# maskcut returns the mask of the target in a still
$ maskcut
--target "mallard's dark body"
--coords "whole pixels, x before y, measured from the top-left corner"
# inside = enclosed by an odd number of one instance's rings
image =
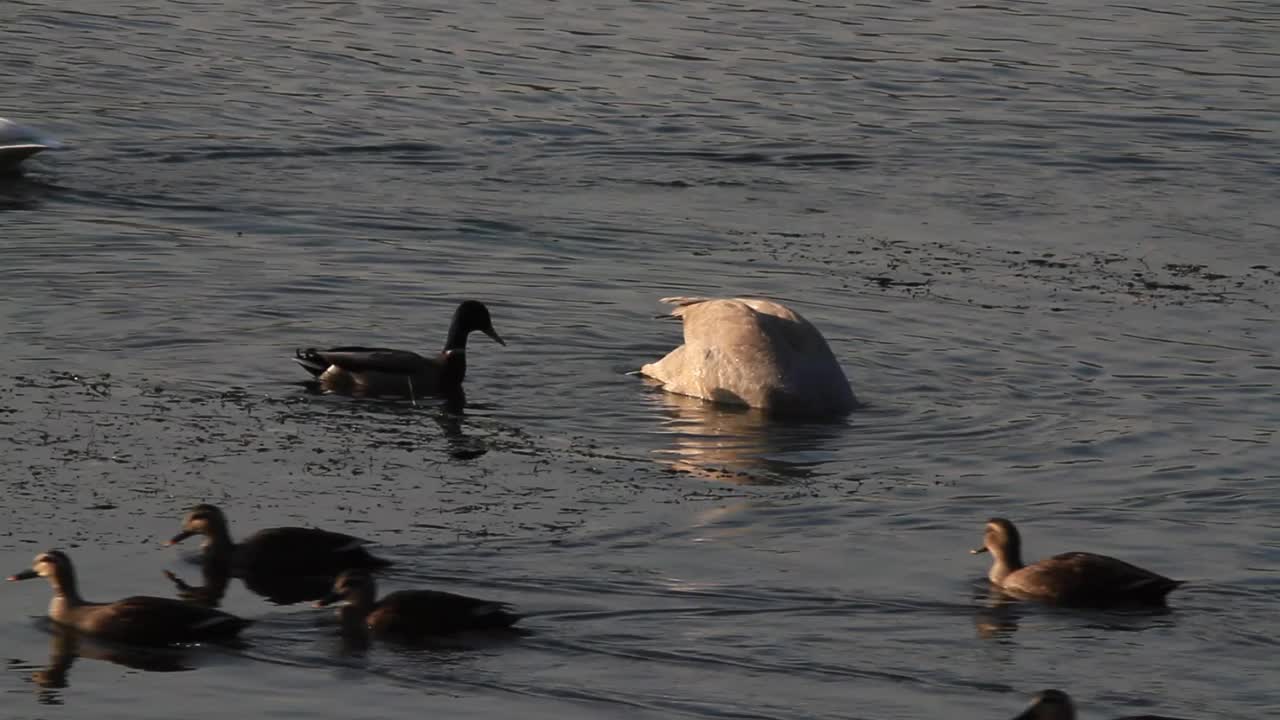
[[[410,351],[377,347],[345,346],[322,350],[311,348],[295,351],[295,360],[315,378],[321,389],[332,392],[361,395],[406,395],[412,397],[432,395],[451,395],[460,391],[466,372],[466,340],[472,331],[483,332],[500,344],[506,344],[493,328],[487,307],[478,301],[468,300],[460,304],[454,314],[443,350],[434,356],[425,356]]]

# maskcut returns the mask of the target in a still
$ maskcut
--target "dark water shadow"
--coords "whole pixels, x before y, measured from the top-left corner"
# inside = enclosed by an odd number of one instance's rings
[[[388,396],[365,396],[357,394],[336,393],[325,389],[317,381],[301,381],[297,383],[309,395],[343,401],[356,412],[368,411],[368,418],[375,419],[379,416],[389,416],[402,421],[419,418],[422,412],[430,412],[432,419],[443,432],[448,446],[448,456],[456,460],[472,460],[487,454],[490,449],[481,437],[468,435],[465,429],[466,411],[468,404],[466,392],[461,388],[442,395],[431,395],[415,398]],[[386,441],[399,446],[401,440]],[[374,447],[380,440],[373,439]]]
[[[517,627],[483,630],[474,630],[440,635],[406,636],[373,632],[364,627],[349,627],[330,617],[337,642],[335,649],[337,656],[363,657],[368,655],[375,645],[406,657],[413,657],[436,664],[470,653],[497,651],[534,634],[531,630]]]
[[[203,585],[197,586],[189,584],[179,575],[171,571],[164,571],[164,575],[174,584],[178,598],[199,605],[216,608],[220,605],[233,578],[238,578],[249,591],[276,605],[291,605],[316,600],[328,594],[337,575],[321,574],[291,574],[282,572],[278,566],[272,566],[261,571],[232,572],[230,562],[195,558],[201,569]]]
[[[1019,599],[1003,592],[984,580],[974,586],[973,601],[975,609],[973,621],[979,638],[1000,642],[1009,640],[1019,629],[1021,621],[1029,617],[1048,616],[1072,620],[1081,627],[1107,632],[1141,632],[1158,628],[1168,628],[1177,620],[1175,611],[1168,607],[1109,609],[1075,608],[1050,605]]]
[[[65,192],[65,188],[32,174],[22,166],[0,167],[0,212],[9,211],[27,211],[37,209],[49,200]]]
[[[144,648],[106,642],[92,638],[44,619],[42,623],[51,636],[49,660],[43,668],[33,671],[30,678],[39,690],[39,703],[57,705],[62,704],[60,691],[70,687],[70,671],[77,659],[84,658],[108,662],[132,669],[150,672],[183,672],[197,669],[191,658],[193,650],[185,648]]]

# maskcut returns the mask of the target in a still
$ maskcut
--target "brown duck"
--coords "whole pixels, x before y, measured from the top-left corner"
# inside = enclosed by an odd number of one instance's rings
[[[225,566],[232,576],[248,578],[256,576],[327,577],[326,587],[341,570],[351,568],[379,568],[389,566],[390,562],[373,556],[363,547],[367,541],[345,534],[315,528],[281,527],[260,530],[241,543],[233,543],[225,516],[219,508],[210,504],[199,504],[192,508],[184,519],[181,532],[166,543],[172,545],[194,535],[203,535],[205,539],[201,549],[204,562]]]
[[[466,343],[471,331],[481,331],[501,345],[505,343],[494,329],[487,307],[479,301],[468,300],[461,303],[454,313],[443,350],[435,356],[427,357],[405,350],[356,346],[346,346],[323,350],[312,348],[296,351],[295,360],[313,375],[321,390],[358,395],[399,395],[413,398],[429,395],[446,395],[460,391],[466,370]]]
[[[161,645],[231,639],[252,622],[221,611],[169,598],[136,596],[109,603],[95,603],[84,600],[79,593],[73,568],[67,555],[59,550],[51,550],[36,556],[32,568],[8,577],[11,582],[45,576],[49,581],[54,593],[48,614],[53,622],[89,635],[108,640],[138,645]]]
[[[1012,522],[1001,517],[987,521],[984,537],[984,546],[970,551],[975,554],[989,551],[993,556],[993,563],[988,575],[989,580],[1002,590],[1015,597],[1065,606],[1099,608],[1134,606],[1164,606],[1167,594],[1183,583],[1111,557],[1083,552],[1063,553],[1025,566],[1022,559],[1020,534]]]
[[[428,590],[407,590],[393,592],[377,601],[375,581],[365,570],[349,570],[338,577],[330,594],[314,603],[318,607],[341,603],[338,614],[345,632],[367,632],[409,639],[451,634],[465,631],[506,629],[517,622],[521,616],[512,612],[509,605],[445,592]]]
[[[1033,698],[1031,703],[1024,712],[1017,716],[1012,720],[1075,720],[1076,716],[1074,706],[1070,698],[1065,692],[1054,689],[1049,689],[1037,693]],[[1151,715],[1137,715],[1118,718],[1115,720],[1178,720],[1170,717]]]

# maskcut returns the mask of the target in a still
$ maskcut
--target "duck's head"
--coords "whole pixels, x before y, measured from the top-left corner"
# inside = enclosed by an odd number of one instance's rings
[[[1054,689],[1047,689],[1036,694],[1025,711],[1017,716],[1012,720],[1075,720],[1075,713],[1073,703],[1065,692]]]
[[[39,577],[54,578],[68,577],[71,572],[71,563],[69,557],[60,550],[48,550],[36,556],[30,569],[22,571],[8,577],[8,581],[18,581],[32,579]]]
[[[479,331],[485,334],[501,345],[506,345],[493,327],[489,311],[482,302],[474,300],[466,300],[459,305],[454,315],[450,332],[451,340],[463,338],[472,331]],[[445,350],[452,349],[453,345],[451,344]]]
[[[335,604],[339,604],[357,607],[367,607],[372,605],[375,599],[376,589],[375,583],[372,577],[366,570],[352,569],[342,572],[336,579],[332,590],[314,603],[316,607],[324,607]]]
[[[183,520],[182,531],[169,540],[165,545],[173,545],[197,534],[209,536],[226,532],[226,522],[225,517],[219,508],[210,504],[200,504],[192,507]]]
[[[971,554],[990,552],[999,559],[1020,557],[1020,535],[1012,522],[1003,518],[992,518],[987,521],[985,528],[983,546],[971,550]]]

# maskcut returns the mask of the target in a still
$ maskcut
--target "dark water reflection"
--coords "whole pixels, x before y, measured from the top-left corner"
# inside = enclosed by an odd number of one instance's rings
[[[44,628],[50,635],[48,663],[30,674],[30,680],[38,687],[37,700],[42,705],[63,705],[63,691],[71,685],[70,678],[72,667],[81,658],[110,663],[134,670],[165,673],[194,670],[189,651],[181,649],[136,648],[118,645],[109,645],[84,636],[76,631],[47,622]]]
[[[845,421],[793,423],[772,418],[754,409],[712,406],[696,398],[654,391],[654,402],[659,403],[667,418],[660,431],[669,440],[670,446],[653,451],[656,462],[676,472],[703,479],[743,484],[802,483],[834,456],[835,445],[853,440],[850,426]]]

